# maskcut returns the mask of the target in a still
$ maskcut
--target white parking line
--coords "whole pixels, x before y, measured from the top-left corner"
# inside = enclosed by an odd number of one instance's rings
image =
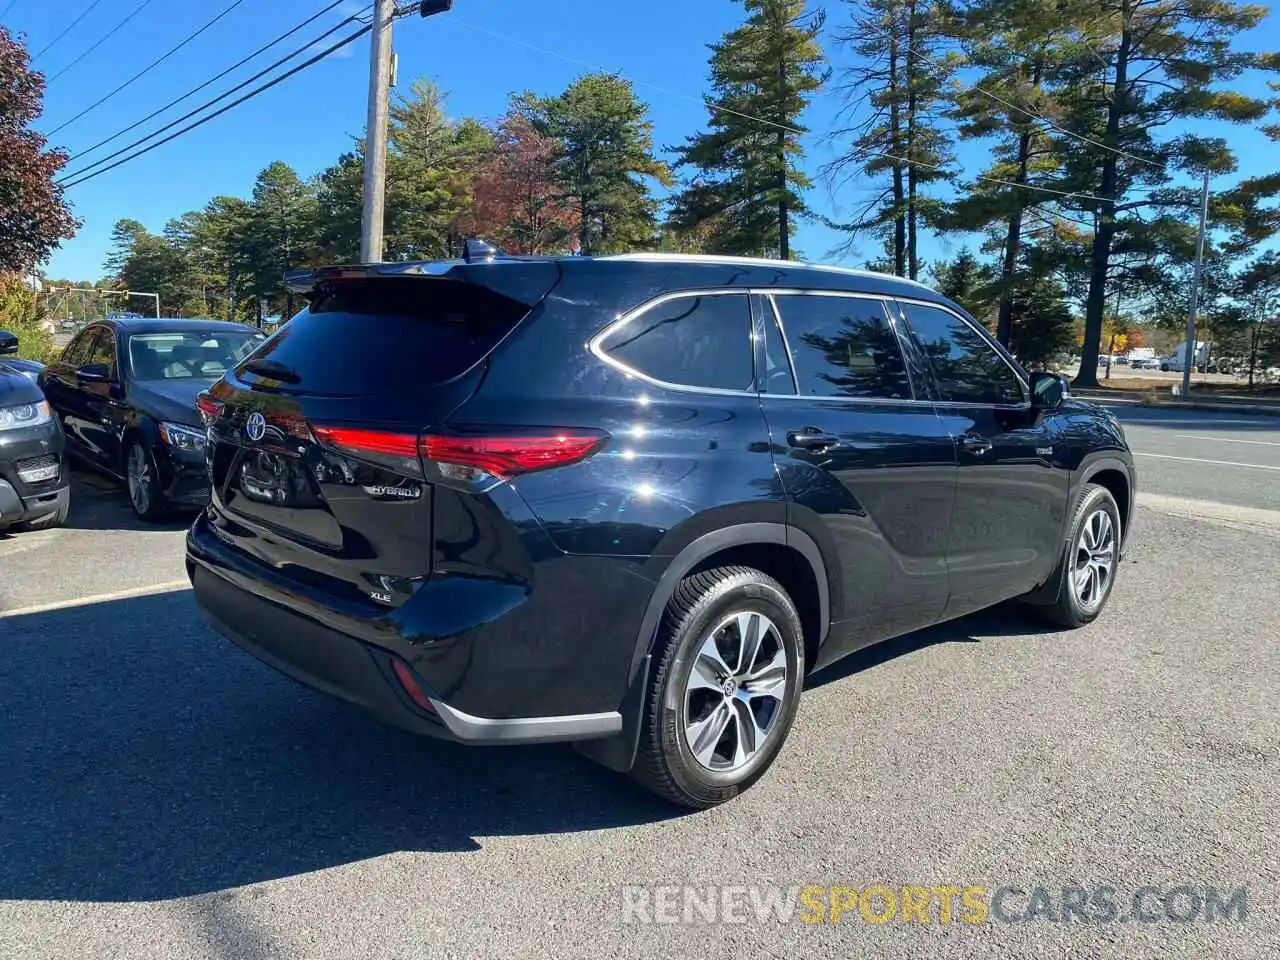
[[[1269,441],[1199,435],[1175,434],[1175,437],[1190,439],[1229,442],[1259,445],[1276,446],[1280,446],[1280,441]]]
[[[1189,457],[1150,453],[1139,451],[1133,451],[1133,455],[1177,461],[1194,462],[1213,465],[1218,465],[1280,471],[1280,465],[1265,465]]]
[[[91,596],[0,611],[0,620],[108,602],[174,592],[191,589],[189,580],[183,579]]]

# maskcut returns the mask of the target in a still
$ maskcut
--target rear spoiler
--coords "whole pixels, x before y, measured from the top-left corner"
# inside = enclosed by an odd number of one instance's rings
[[[379,277],[426,276],[442,276],[465,261],[439,261],[429,262],[337,265],[310,269],[288,270],[284,275],[286,289],[291,293],[310,296],[321,283],[344,280],[371,279]]]
[[[557,283],[561,275],[561,266],[556,260],[543,257],[495,258],[477,262],[461,260],[342,265],[287,271],[284,278],[287,291],[313,301],[323,287],[346,281],[385,279],[392,281],[401,281],[431,279],[435,282],[471,283],[531,308],[540,302]]]

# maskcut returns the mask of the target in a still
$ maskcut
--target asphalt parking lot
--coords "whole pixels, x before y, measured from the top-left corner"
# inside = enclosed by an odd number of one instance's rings
[[[1098,624],[1071,634],[1048,632],[1010,611],[989,612],[886,643],[813,678],[788,744],[772,772],[745,797],[707,814],[676,812],[561,747],[474,750],[405,735],[275,675],[203,627],[183,583],[181,524],[143,529],[112,486],[81,477],[69,528],[0,540],[0,958],[100,958],[559,957],[1274,957],[1280,954],[1280,711],[1280,588],[1280,419],[1120,407],[1141,473],[1136,528],[1110,607]],[[1247,919],[1126,921],[1001,920],[870,923],[855,908],[838,923],[760,921],[659,923],[660,886],[691,885],[699,895],[726,887],[939,886],[1115,888],[1121,902],[1141,886],[1247,889]],[[1005,913],[1024,913],[1025,895]]]

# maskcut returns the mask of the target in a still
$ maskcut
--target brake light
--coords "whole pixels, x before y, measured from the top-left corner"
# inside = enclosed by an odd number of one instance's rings
[[[222,402],[215,399],[208,393],[202,392],[197,396],[196,405],[203,421],[207,424],[211,423],[221,415],[225,406]]]
[[[312,432],[319,442],[337,451],[380,463],[398,472],[421,478],[423,473],[419,455],[418,437],[414,435],[355,428],[312,425]]]
[[[562,466],[581,461],[596,452],[607,438],[599,433],[580,431],[566,431],[554,434],[535,436],[494,436],[474,437],[427,435],[422,440],[423,455],[436,466],[446,478],[474,482],[486,475],[499,480],[530,472]]]

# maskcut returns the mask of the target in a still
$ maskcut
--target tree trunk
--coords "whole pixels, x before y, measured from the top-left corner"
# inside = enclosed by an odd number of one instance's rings
[[[910,52],[916,49],[916,0],[908,0],[906,7],[906,54],[904,58],[904,85],[907,93],[906,152],[902,155],[910,161],[916,158],[916,120],[917,96],[914,58]],[[908,277],[913,280],[918,279],[918,248],[917,241],[918,215],[916,203],[917,191],[917,166],[912,163],[907,165],[907,204],[906,209],[907,231],[907,252],[906,257]]]
[[[1002,345],[1008,347],[1011,341],[1013,287],[1021,250],[1021,235],[1024,213],[1027,205],[1020,204],[1010,216],[1001,271],[1000,297],[997,324],[997,338]],[[1027,183],[1030,154],[1034,139],[1034,131],[1026,128],[1019,138],[1017,154],[1018,171],[1015,177],[1015,183],[1023,184]],[[1038,93],[1041,87],[1043,75],[1043,59],[1038,56],[1031,73],[1031,88]]]
[[[1251,393],[1255,388],[1255,373],[1257,365],[1258,347],[1258,340],[1260,328],[1260,321],[1256,318],[1252,325],[1248,387]]]
[[[778,255],[781,260],[790,260],[789,229],[789,221],[787,197],[788,182],[787,176],[786,131],[781,127],[786,125],[787,117],[779,117],[780,125],[776,135],[777,161],[778,167],[777,176],[779,235]],[[784,56],[779,56],[778,63],[779,97],[786,97],[786,62]]]
[[[1101,184],[1097,195],[1102,199],[1091,254],[1090,282],[1086,302],[1085,326],[1080,368],[1073,382],[1076,386],[1097,387],[1097,365],[1105,308],[1106,286],[1112,242],[1115,234],[1115,205],[1118,180],[1118,155],[1110,150],[1103,154]],[[1108,111],[1106,142],[1113,146],[1118,140],[1122,103],[1127,96],[1127,69],[1132,40],[1131,31],[1131,13],[1127,2],[1122,9],[1122,34],[1117,54],[1115,79]]]
[[[893,168],[894,228],[894,271],[896,276],[906,276],[906,229],[903,175],[904,164],[900,161],[895,161]],[[896,156],[903,156],[899,97],[900,93],[899,75],[898,24],[892,23],[889,37],[890,111],[890,137]]]

